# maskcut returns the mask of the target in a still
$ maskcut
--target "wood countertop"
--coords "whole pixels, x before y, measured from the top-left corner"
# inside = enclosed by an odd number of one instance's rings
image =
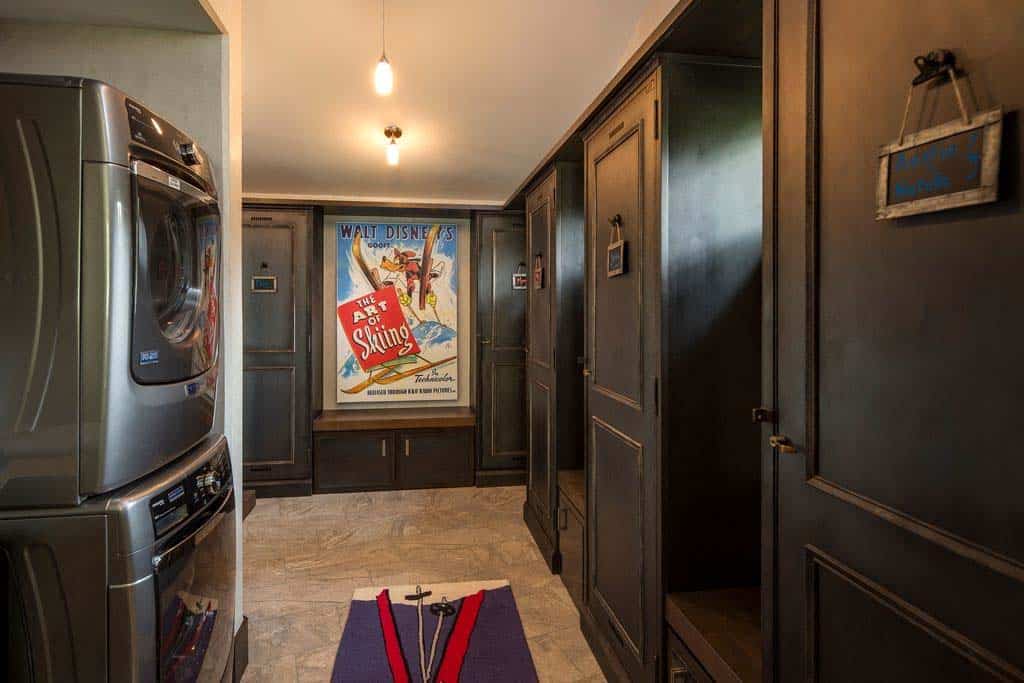
[[[476,425],[476,414],[472,408],[464,407],[444,408],[408,408],[386,409],[336,410],[323,411],[313,422],[313,432],[366,431],[405,429],[453,428],[470,428]]]
[[[704,591],[671,593],[665,599],[665,617],[671,628],[698,659],[715,681],[750,682],[762,681],[762,648],[760,616],[760,587],[745,587]]]

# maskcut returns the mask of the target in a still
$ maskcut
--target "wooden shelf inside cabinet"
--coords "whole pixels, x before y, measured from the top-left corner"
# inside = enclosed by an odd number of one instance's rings
[[[474,410],[466,407],[446,408],[337,410],[323,411],[313,422],[313,432],[372,431],[387,430],[469,428],[475,427],[476,417]]]
[[[572,505],[581,518],[586,519],[586,486],[584,470],[580,469],[567,469],[558,471],[558,486],[563,495]]]
[[[686,646],[715,681],[745,682],[762,680],[762,645],[760,625],[760,587],[744,587],[727,589],[673,593],[667,596],[665,602],[665,618],[672,630]]]

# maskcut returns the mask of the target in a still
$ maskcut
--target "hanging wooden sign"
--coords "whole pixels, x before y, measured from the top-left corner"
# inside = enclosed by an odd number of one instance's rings
[[[622,238],[622,234],[621,230],[622,220],[621,215],[617,214],[609,221],[612,227],[612,231],[607,249],[607,277],[611,278],[619,276],[626,272],[626,243]]]
[[[915,63],[921,72],[910,87],[899,137],[896,141],[881,148],[879,155],[879,171],[876,195],[876,221],[995,201],[998,196],[998,183],[1003,111],[999,108],[970,116],[967,111],[958,84],[954,56],[946,51],[936,51],[925,57],[917,57]],[[950,78],[961,114],[960,119],[910,134],[905,132],[913,91],[916,86],[943,76]]]
[[[516,291],[521,290],[526,290],[528,287],[528,276],[525,263],[521,262],[512,274],[512,289]]]

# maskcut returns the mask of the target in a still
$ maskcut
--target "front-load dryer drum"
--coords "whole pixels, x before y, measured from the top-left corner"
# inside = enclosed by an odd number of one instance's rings
[[[135,196],[135,293],[132,335],[132,375],[141,384],[175,383],[193,378],[210,370],[217,361],[219,338],[217,276],[220,224],[220,216],[216,200],[195,185],[144,162],[133,163]]]

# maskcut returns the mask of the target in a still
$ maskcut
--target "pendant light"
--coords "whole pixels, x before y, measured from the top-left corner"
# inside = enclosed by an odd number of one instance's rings
[[[386,146],[386,159],[389,166],[398,166],[400,155],[399,148],[397,144],[397,139],[401,137],[402,133],[401,128],[395,125],[391,125],[385,128],[384,133],[390,142]]]
[[[385,41],[385,31],[384,0],[381,0],[381,36],[382,54],[379,62],[377,63],[374,76],[375,89],[378,95],[386,96],[392,94],[394,78],[392,68],[386,56]]]

